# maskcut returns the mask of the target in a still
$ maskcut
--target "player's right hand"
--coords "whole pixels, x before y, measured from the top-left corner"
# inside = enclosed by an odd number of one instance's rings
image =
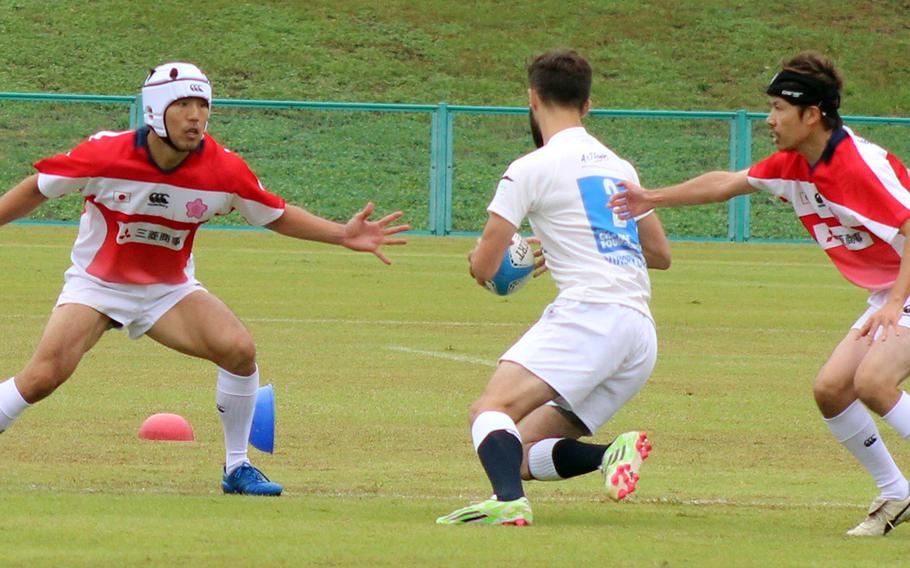
[[[535,237],[529,237],[525,240],[530,244],[538,246],[533,251],[533,255],[535,260],[534,271],[532,277],[536,278],[548,271],[548,267],[546,265],[544,253],[539,239]]]
[[[616,184],[625,190],[615,194],[610,197],[607,205],[612,209],[615,215],[621,219],[626,220],[633,218],[646,212],[653,208],[649,203],[647,191],[631,181],[621,181]]]

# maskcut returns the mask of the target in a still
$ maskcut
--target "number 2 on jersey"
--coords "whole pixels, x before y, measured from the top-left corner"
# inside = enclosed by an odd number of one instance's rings
[[[607,205],[610,196],[620,191],[615,183],[621,180],[602,176],[590,176],[577,179],[582,200],[592,231],[599,252],[603,254],[613,253],[621,251],[632,253],[637,256],[641,255],[641,248],[636,224],[634,219],[626,220],[619,219]]]

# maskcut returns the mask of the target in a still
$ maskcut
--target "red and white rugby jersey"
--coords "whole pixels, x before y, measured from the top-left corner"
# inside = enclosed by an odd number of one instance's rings
[[[285,204],[283,199],[265,190],[243,159],[227,150],[206,133],[202,145],[172,171],[163,171],[152,162],[147,145],[147,127],[136,131],[118,132],[99,132],[67,153],[47,158],[36,163],[39,190],[49,199],[80,190],[85,197],[78,236],[72,251],[72,263],[79,272],[109,283],[132,284],[178,284],[194,279],[191,251],[197,228],[217,215],[226,214],[236,209],[252,225],[265,225],[283,215]]]
[[[779,151],[753,166],[748,170],[748,180],[753,187],[769,191],[782,200],[791,204],[806,229],[826,252],[845,278],[858,286],[872,291],[889,289],[897,279],[905,238],[899,232],[899,228],[910,216],[910,177],[906,168],[897,158],[882,148],[857,136],[848,127],[834,132],[819,162],[812,168],[803,156],[794,151]]]

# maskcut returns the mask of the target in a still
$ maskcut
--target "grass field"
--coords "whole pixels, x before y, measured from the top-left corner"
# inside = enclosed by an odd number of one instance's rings
[[[275,455],[253,454],[254,461],[287,489],[277,500],[221,496],[218,483],[223,455],[211,365],[170,352],[147,339],[133,342],[116,332],[105,336],[72,378],[56,394],[27,412],[0,439],[4,468],[0,479],[2,566],[420,566],[435,565],[806,566],[905,566],[910,531],[902,526],[886,539],[855,541],[840,535],[863,517],[876,488],[829,435],[812,404],[810,384],[815,371],[864,306],[864,295],[842,281],[817,248],[805,246],[674,244],[675,266],[652,277],[661,348],[658,366],[649,384],[595,439],[605,442],[624,429],[647,429],[655,448],[643,470],[638,492],[621,505],[607,500],[595,475],[557,483],[528,484],[537,524],[527,529],[435,526],[434,518],[490,492],[470,444],[465,409],[484,386],[496,357],[532,323],[556,290],[547,276],[504,300],[473,286],[465,271],[469,239],[414,238],[407,247],[390,251],[395,264],[387,268],[371,257],[251,231],[203,231],[196,245],[198,277],[242,317],[257,339],[263,382],[275,384],[278,416]],[[61,284],[74,227],[9,226],[0,230],[0,373],[14,374],[30,355]],[[153,412],[178,412],[192,421],[198,441],[182,444],[139,441],[139,423]],[[910,448],[885,426],[882,431],[900,465],[910,466]]]

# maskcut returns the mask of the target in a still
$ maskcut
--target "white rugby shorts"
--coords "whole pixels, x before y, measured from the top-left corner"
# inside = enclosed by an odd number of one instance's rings
[[[576,414],[592,435],[642,388],[652,372],[657,357],[657,339],[653,320],[636,310],[622,305],[583,302],[558,298],[544,310],[540,319],[499,359],[521,365],[550,385],[561,396],[552,403]]]
[[[867,300],[869,306],[866,310],[856,321],[850,328],[858,330],[868,321],[868,319],[886,303],[890,290],[883,290],[872,293]],[[903,314],[898,321],[898,325],[906,328],[910,328],[910,298],[907,298],[903,307]],[[875,338],[878,338],[882,330],[880,329],[875,332]]]
[[[131,339],[138,339],[143,335],[169,310],[190,293],[200,290],[205,291],[204,287],[195,279],[182,284],[168,284],[134,285],[107,283],[103,284],[79,274],[69,269],[65,274],[65,283],[55,307],[67,304],[79,304],[88,306],[107,316],[126,331]]]

